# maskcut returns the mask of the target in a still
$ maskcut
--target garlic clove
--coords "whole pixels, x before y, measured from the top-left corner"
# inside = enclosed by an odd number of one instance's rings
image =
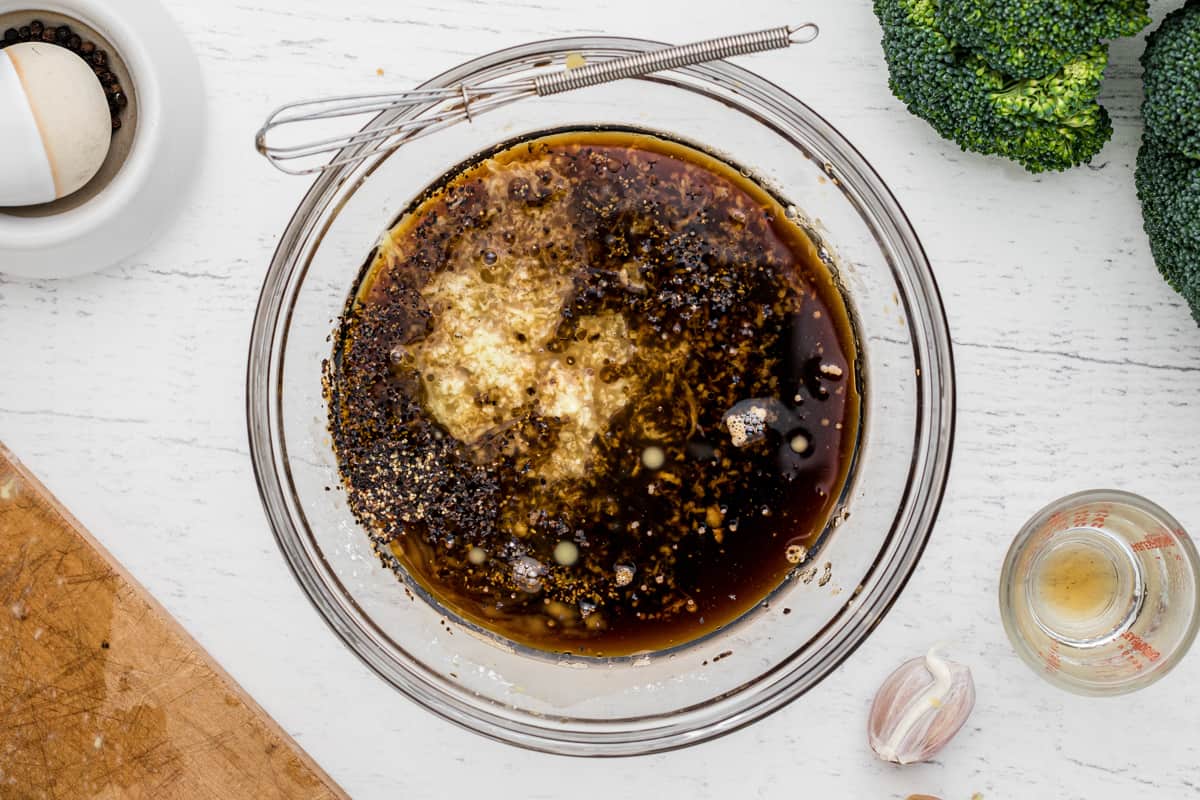
[[[871,747],[881,759],[903,765],[927,760],[940,750],[962,727],[974,706],[976,690],[968,667],[943,659],[935,646],[925,656],[905,662],[883,682],[873,702],[868,723],[868,736]]]

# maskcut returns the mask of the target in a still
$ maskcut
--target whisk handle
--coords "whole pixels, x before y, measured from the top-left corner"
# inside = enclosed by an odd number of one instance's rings
[[[743,34],[722,37],[611,60],[541,76],[533,82],[538,96],[550,95],[625,78],[636,77],[664,70],[762,51],[785,48],[792,44],[808,43],[817,37],[818,29],[814,22],[795,27],[784,26]]]

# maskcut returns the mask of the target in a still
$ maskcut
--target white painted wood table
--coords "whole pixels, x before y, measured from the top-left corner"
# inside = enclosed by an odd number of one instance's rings
[[[1090,167],[1036,178],[1005,162],[964,154],[905,112],[889,91],[870,3],[746,0],[733,4],[632,0],[511,0],[493,3],[476,0],[213,0],[203,3],[168,0],[203,62],[208,97],[208,146],[184,217],[149,249],[116,268],[67,282],[0,280],[0,436],[296,739],[355,797],[687,798],[897,798],[923,791],[951,800],[1014,798],[1200,797],[1200,650],[1163,681],[1133,696],[1106,700],[1075,698],[1045,684],[1016,659],[1003,634],[996,605],[997,576],[1006,545],[1020,524],[1047,500],[1080,488],[1110,485],[1146,494],[1200,533],[1200,329],[1153,270],[1131,182],[1140,129],[1140,38],[1115,44],[1104,93],[1117,133]],[[267,108],[293,97],[411,84],[471,56],[534,38],[600,32],[682,41],[806,19],[819,19],[824,35],[808,48],[741,60],[809,102],[855,143],[889,183],[923,238],[946,301],[956,350],[960,408],[955,462],[941,518],[925,558],[895,608],[865,645],[832,677],[783,711],[729,737],[680,752],[636,759],[588,761],[528,753],[462,731],[415,706],[370,673],[326,628],[290,576],[268,530],[251,474],[244,425],[244,362],[253,308],[269,256],[306,183],[274,172],[253,152],[252,135]],[[965,730],[933,763],[899,770],[874,760],[865,742],[865,714],[875,686],[895,665],[938,639],[951,640],[975,672],[979,703]],[[1153,3],[1156,20],[1178,1]]]

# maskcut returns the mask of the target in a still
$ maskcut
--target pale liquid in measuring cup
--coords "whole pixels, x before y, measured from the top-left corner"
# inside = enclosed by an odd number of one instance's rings
[[[1052,638],[1077,647],[1100,646],[1123,634],[1133,622],[1141,605],[1144,590],[1141,566],[1129,544],[1119,537],[1098,528],[1080,527],[1060,532],[1033,563],[1029,574],[1030,592],[1030,610],[1036,624]]]

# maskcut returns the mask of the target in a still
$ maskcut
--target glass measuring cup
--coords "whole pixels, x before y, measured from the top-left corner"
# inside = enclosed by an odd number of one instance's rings
[[[1183,657],[1200,627],[1200,555],[1181,525],[1162,508],[1139,496],[1115,490],[1092,490],[1065,497],[1043,508],[1018,533],[1007,554],[1000,579],[1000,605],[1003,624],[1016,652],[1036,671],[1058,687],[1086,695],[1115,695],[1139,689],[1162,677]]]

